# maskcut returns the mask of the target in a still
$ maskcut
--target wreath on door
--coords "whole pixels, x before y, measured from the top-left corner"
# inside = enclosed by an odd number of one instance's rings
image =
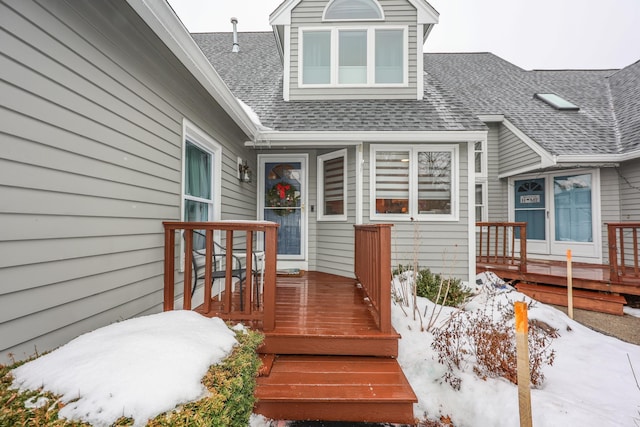
[[[275,213],[280,216],[286,216],[294,212],[300,201],[300,195],[292,185],[284,181],[280,181],[274,185],[266,194],[266,201],[267,207],[276,208],[280,209],[274,209]]]

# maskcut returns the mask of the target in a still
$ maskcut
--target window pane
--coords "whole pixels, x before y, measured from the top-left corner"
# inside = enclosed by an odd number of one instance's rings
[[[418,152],[418,214],[451,214],[451,182],[452,152]]]
[[[554,180],[555,230],[555,241],[593,242],[593,236],[591,196],[591,174],[580,175],[555,177]]]
[[[403,67],[404,63],[403,30],[375,30],[375,83],[403,83],[404,77]]]
[[[185,194],[192,196],[207,199],[211,199],[211,154],[200,149],[193,144],[186,142],[185,177]]]
[[[344,157],[339,157],[334,159],[328,160],[323,163],[324,197],[324,215],[344,215]]]
[[[374,0],[334,0],[325,12],[325,19],[330,20],[371,19],[382,19],[383,17],[381,12]]]
[[[303,34],[303,84],[330,84],[330,60],[331,54],[330,50],[331,40],[331,33],[328,31],[305,31]]]
[[[483,172],[482,169],[483,151],[482,142],[476,142],[474,152],[475,150],[475,173],[479,174]]]
[[[344,84],[360,84],[367,83],[367,30],[347,30],[345,31],[339,31],[339,83]]]
[[[483,215],[482,217],[484,203],[483,198],[483,185],[481,184],[476,184],[475,187],[475,195],[476,215],[475,219],[477,223],[478,222],[483,220]]]
[[[376,153],[376,181],[375,185],[376,201],[376,213],[385,214],[409,214],[409,164],[410,152],[387,152],[380,151]]]

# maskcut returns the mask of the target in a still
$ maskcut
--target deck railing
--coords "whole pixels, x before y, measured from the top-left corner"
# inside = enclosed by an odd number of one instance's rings
[[[265,331],[273,330],[275,326],[276,276],[277,237],[277,224],[264,221],[222,221],[218,222],[164,222],[165,236],[164,279],[164,311],[174,310],[176,275],[176,260],[180,260],[180,250],[184,251],[184,269],[181,280],[183,289],[183,309],[190,310],[192,303],[191,297],[193,274],[193,231],[196,230],[206,236],[205,243],[204,312],[218,316],[226,320],[245,321],[261,321]],[[212,314],[212,282],[214,257],[213,252],[214,231],[224,232],[225,254],[224,267],[226,271],[221,309]],[[233,285],[231,271],[234,265],[234,232],[241,232],[246,234],[242,256],[245,260],[246,276],[242,308],[232,305]],[[254,233],[264,232],[264,269],[262,299],[260,310],[253,310],[258,305],[253,290],[257,285],[251,271],[257,267],[253,265],[253,257]],[[182,240],[184,244],[176,244]],[[237,248],[235,254],[239,255]]]
[[[613,282],[623,283],[627,281],[638,281],[640,278],[640,242],[639,238],[640,232],[640,223],[637,222],[633,223],[607,223],[608,231],[609,258],[610,274],[610,280]]]
[[[371,303],[375,313],[379,329],[383,332],[391,332],[391,320],[391,224],[376,224],[374,225],[355,225],[355,274],[365,291]]]
[[[491,263],[513,267],[524,273],[527,269],[527,247],[526,222],[476,222],[478,235],[477,244],[477,261],[483,263]],[[515,242],[519,238],[519,245]]]

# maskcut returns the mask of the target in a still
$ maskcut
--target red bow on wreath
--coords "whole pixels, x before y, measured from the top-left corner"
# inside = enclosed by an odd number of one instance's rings
[[[280,199],[285,199],[286,195],[286,191],[287,191],[292,187],[288,184],[283,185],[282,183],[278,183],[276,186],[276,188],[279,194]]]

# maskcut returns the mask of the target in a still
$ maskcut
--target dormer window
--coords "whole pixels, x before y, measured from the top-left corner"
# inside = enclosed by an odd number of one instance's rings
[[[317,86],[406,86],[408,78],[407,65],[408,50],[407,27],[375,26],[362,27],[300,28],[299,33],[299,82],[302,87]]]
[[[325,8],[323,16],[323,20],[328,21],[347,21],[370,20],[384,20],[384,13],[379,3],[375,0],[332,0]]]

